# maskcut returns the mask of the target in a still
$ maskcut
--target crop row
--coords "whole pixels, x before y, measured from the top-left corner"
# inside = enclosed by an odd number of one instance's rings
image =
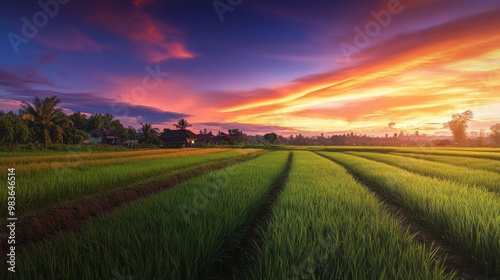
[[[177,149],[149,149],[147,150],[136,150],[115,152],[117,151],[109,152],[91,152],[93,151],[75,152],[71,151],[46,154],[41,154],[33,153],[28,155],[16,156],[8,155],[4,157],[0,157],[0,164],[14,165],[18,165],[34,163],[61,162],[102,159],[105,158],[131,157],[139,155],[150,155],[164,153],[174,153],[180,151]],[[195,150],[193,149],[182,149],[185,150]]]
[[[190,149],[188,150],[156,150],[156,153],[125,155],[118,153],[115,155],[109,155],[106,157],[97,157],[96,159],[88,158],[80,160],[77,158],[68,158],[62,161],[37,162],[18,165],[11,165],[25,174],[30,175],[36,175],[49,169],[73,168],[83,166],[96,166],[115,165],[136,162],[142,162],[150,160],[171,158],[176,157],[188,156],[208,154],[226,151],[230,149]]]
[[[428,226],[441,235],[452,244],[466,257],[477,264],[483,272],[492,277],[500,277],[500,200],[498,195],[479,188],[472,188],[467,185],[418,175],[393,166],[352,155],[337,153],[319,153],[345,166],[354,174],[381,192],[391,197],[402,205],[407,211],[420,217],[426,222]]]
[[[479,150],[475,151],[471,150],[465,150],[443,149],[430,149],[422,148],[417,150],[414,148],[405,148],[401,149],[393,150],[395,151],[405,153],[409,153],[413,154],[416,153],[430,155],[456,156],[463,157],[469,157],[480,158],[485,159],[500,160],[500,155],[499,150],[495,152],[491,151],[487,151]]]
[[[465,167],[473,169],[485,170],[500,173],[500,161],[496,160],[476,158],[466,157],[447,156],[431,155],[422,154],[416,153],[415,154],[409,153],[402,153],[396,152],[392,154],[421,159],[449,164],[457,166]]]
[[[387,213],[384,207],[372,194],[359,184],[341,166],[310,152],[295,152],[290,174],[284,190],[273,210],[273,217],[267,231],[262,233],[263,244],[257,251],[253,263],[245,272],[245,279],[446,279],[452,277],[445,274],[442,267],[434,262],[434,251],[412,242],[412,235],[400,229],[398,221]]]
[[[500,193],[500,174],[494,172],[482,170],[476,170],[438,162],[429,161],[422,159],[411,158],[404,156],[384,154],[360,152],[347,152],[347,153],[358,156],[399,167],[409,171],[427,176],[450,180],[465,184],[472,186],[482,187],[490,191]],[[457,162],[461,159],[457,157]]]
[[[19,256],[17,278],[22,279],[198,279],[210,274],[215,263],[221,259],[234,241],[245,232],[250,220],[254,217],[274,183],[282,172],[286,162],[288,153],[284,152],[274,152],[262,156],[256,159],[194,178],[162,193],[122,208],[105,217],[93,221],[79,234],[73,233],[48,241]]]
[[[66,203],[99,193],[103,193],[122,188],[131,187],[172,176],[178,173],[199,167],[206,164],[225,160],[254,153],[259,150],[253,149],[237,149],[213,154],[207,153],[202,150],[189,152],[183,156],[166,159],[160,159],[138,162],[133,162],[116,165],[96,166],[90,165],[71,168],[52,169],[36,174],[30,174],[30,176],[23,176],[22,170],[16,170],[18,181],[16,191],[16,199],[22,202],[22,207],[17,211],[17,215],[30,214],[31,211],[40,211],[52,206]],[[6,201],[7,192],[0,192],[0,200]],[[0,181],[0,187],[6,189],[6,181]]]

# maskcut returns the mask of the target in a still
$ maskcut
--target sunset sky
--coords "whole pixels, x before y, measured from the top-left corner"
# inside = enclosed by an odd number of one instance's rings
[[[282,135],[323,133],[327,135],[349,132],[377,135],[402,131],[412,133],[416,130],[432,135],[444,133],[443,124],[454,113],[472,109],[476,116],[470,126],[470,130],[486,129],[500,120],[500,0],[365,0],[361,1],[247,0],[162,1],[158,0],[41,0],[57,4],[47,6],[51,16],[35,1],[0,0],[0,110],[17,112],[22,101],[30,101],[35,97],[59,96],[66,113],[112,113],[125,124],[139,128],[140,122],[151,122],[158,128],[170,127],[182,116],[194,125],[192,130],[196,132],[205,128],[214,131],[238,128],[249,134],[275,132]]]

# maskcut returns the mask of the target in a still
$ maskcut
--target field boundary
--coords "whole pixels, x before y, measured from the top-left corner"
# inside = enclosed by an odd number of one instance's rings
[[[332,158],[327,157],[321,154],[317,153],[320,156],[334,162],[343,167],[359,183],[373,193],[378,200],[383,203],[388,213],[397,219],[401,226],[401,231],[407,231],[414,236],[413,240],[418,243],[423,245],[428,248],[437,249],[436,256],[436,260],[442,263],[447,273],[451,273],[455,272],[458,279],[487,279],[486,275],[482,273],[475,265],[470,262],[461,254],[454,249],[452,245],[445,240],[437,233],[428,228],[424,220],[406,210],[402,204],[383,192],[351,168]]]
[[[212,275],[210,275],[209,279],[236,279],[237,274],[244,266],[248,264],[254,250],[262,241],[261,231],[266,231],[273,214],[273,208],[284,188],[289,175],[293,158],[293,152],[290,152],[285,166],[278,179],[273,184],[270,191],[267,195],[265,200],[261,205],[257,213],[250,222],[244,234],[238,240],[234,241],[228,253],[223,256],[223,259],[216,263],[212,269]]]
[[[19,250],[29,250],[34,245],[51,237],[68,231],[77,232],[86,225],[87,221],[93,218],[105,215],[115,210],[126,203],[131,203],[158,193],[175,186],[194,177],[198,176],[211,171],[215,171],[239,163],[251,160],[269,152],[267,151],[262,151],[253,154],[209,164],[171,176],[165,179],[148,183],[138,187],[122,189],[100,196],[92,197],[91,199],[64,206],[54,208],[19,221],[16,238]],[[0,260],[5,259],[7,252],[5,246],[0,246]],[[0,235],[7,233],[7,229],[0,229]]]

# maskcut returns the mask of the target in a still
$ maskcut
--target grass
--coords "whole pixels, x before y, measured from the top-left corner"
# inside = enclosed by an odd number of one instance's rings
[[[70,157],[69,156],[65,159],[61,159],[37,162],[32,162],[19,165],[2,165],[5,166],[12,166],[20,170],[25,174],[30,175],[36,175],[40,173],[49,170],[68,168],[72,168],[90,166],[101,166],[125,164],[136,162],[151,161],[149,160],[162,159],[209,154],[227,151],[231,149],[211,149],[207,150],[197,149],[192,149],[188,150],[155,150],[155,153],[140,153],[134,154],[112,153],[107,155],[99,156],[95,158],[89,157],[88,158]]]
[[[347,152],[347,153],[396,166],[412,172],[432,177],[450,180],[468,185],[474,187],[476,186],[484,188],[490,191],[500,193],[500,175],[494,172],[482,170],[476,170],[464,167],[461,167],[439,162],[434,162],[421,159],[412,158],[404,156],[362,152]],[[456,161],[460,161],[462,158],[456,158]]]
[[[42,154],[41,155],[33,154],[18,156],[11,156],[0,158],[0,164],[12,166],[14,165],[37,164],[41,164],[51,162],[75,162],[111,158],[132,157],[136,156],[153,155],[173,153],[184,152],[197,149],[155,149],[153,150],[140,150],[113,152],[74,152]]]
[[[462,157],[458,158],[455,156],[449,156],[429,155],[414,153],[416,154],[408,153],[401,153],[397,152],[392,154],[399,155],[420,159],[444,163],[478,170],[485,170],[500,173],[500,161],[495,160],[478,158]]]
[[[472,157],[476,158],[496,160],[500,160],[500,149],[496,150],[491,150],[477,149],[468,149],[462,150],[464,149],[457,150],[457,148],[451,149],[453,148],[445,149],[428,149],[422,148],[418,149],[412,148],[407,148],[403,149],[394,150],[399,152],[424,154],[433,155],[455,156],[458,157]]]
[[[151,160],[144,159],[137,161],[132,160],[128,163],[100,165],[86,165],[67,168],[49,169],[40,173],[25,171],[21,168],[16,169],[16,178],[17,182],[16,193],[16,200],[23,203],[16,213],[20,217],[43,211],[56,205],[70,203],[74,200],[123,188],[130,187],[165,178],[181,172],[199,167],[203,165],[250,154],[259,151],[254,149],[238,149],[227,151],[220,150],[216,153],[212,153],[217,150],[207,149],[209,150],[197,150],[175,153],[175,157],[169,158],[156,158],[153,154]],[[0,200],[6,200],[7,192],[0,192]],[[7,181],[3,179],[0,183],[1,188],[6,189]],[[0,217],[5,217],[7,213],[2,213]]]
[[[446,275],[440,265],[434,262],[435,251],[414,243],[410,234],[401,230],[398,221],[389,215],[375,196],[360,185],[340,166],[310,152],[294,152],[294,159],[286,186],[273,210],[273,217],[267,232],[262,232],[263,245],[258,248],[251,266],[238,278],[253,279],[450,279],[453,275]]]
[[[264,155],[256,159],[194,178],[162,193],[122,208],[107,216],[91,222],[80,234],[72,233],[41,244],[28,253],[23,253],[18,256],[18,271],[16,275],[20,279],[122,279],[129,276],[135,279],[199,279],[209,274],[212,266],[225,252],[232,242],[244,232],[249,220],[255,215],[274,182],[283,170],[288,156],[288,152],[272,152]],[[2,266],[2,274],[7,270]]]
[[[418,175],[396,167],[351,155],[339,153],[327,153],[321,152],[321,154],[346,167],[353,173],[367,181],[375,188],[389,196],[402,205],[409,212],[419,217],[431,228],[454,246],[467,258],[476,264],[483,272],[491,277],[500,277],[500,195],[477,188],[472,188],[467,185]]]

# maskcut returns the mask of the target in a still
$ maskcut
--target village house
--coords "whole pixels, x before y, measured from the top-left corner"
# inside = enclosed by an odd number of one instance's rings
[[[195,142],[198,138],[198,136],[189,130],[165,130],[159,137],[165,147],[192,147],[195,143]]]
[[[98,129],[91,132],[90,135],[89,143],[99,143],[111,145],[117,145],[120,137],[119,133],[112,129],[106,128],[100,128],[102,129]]]

